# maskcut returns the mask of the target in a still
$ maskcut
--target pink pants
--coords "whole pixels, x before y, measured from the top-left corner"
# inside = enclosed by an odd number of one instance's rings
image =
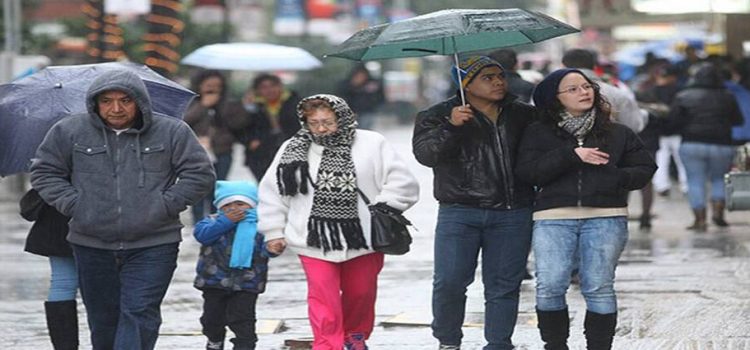
[[[300,259],[307,278],[308,290],[308,314],[314,337],[313,350],[339,350],[343,348],[344,336],[355,333],[362,333],[368,339],[374,326],[376,296],[377,292],[377,277],[384,264],[384,255],[380,253],[372,253],[344,262],[336,263],[299,255]]]

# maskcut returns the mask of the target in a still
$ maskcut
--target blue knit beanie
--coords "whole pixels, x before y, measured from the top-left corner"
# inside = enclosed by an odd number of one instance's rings
[[[569,68],[564,68],[552,72],[543,79],[535,88],[533,95],[533,100],[536,107],[544,109],[549,108],[557,97],[560,81],[567,75],[571,73],[579,73],[585,77],[584,73],[577,69]]]
[[[258,198],[258,191],[256,185],[246,181],[216,181],[214,198],[215,196],[215,199],[213,203],[216,208],[220,208],[225,205],[235,201],[241,201],[255,207],[257,206]]]
[[[459,61],[459,68],[458,72],[455,65],[452,65],[451,70],[451,76],[454,82],[461,87],[464,87],[468,85],[483,68],[490,66],[497,66],[501,68],[504,77],[505,68],[498,62],[487,56],[471,56]],[[457,73],[460,73],[461,78],[459,81]]]

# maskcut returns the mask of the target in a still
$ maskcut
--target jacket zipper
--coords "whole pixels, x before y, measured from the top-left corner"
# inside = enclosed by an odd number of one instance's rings
[[[120,141],[120,135],[115,132],[115,172],[114,174],[115,180],[117,204],[118,222],[118,226],[119,249],[124,249],[124,246],[122,238],[122,227],[121,223],[122,215],[122,210],[121,189],[120,178],[117,173],[117,167],[120,162],[121,152],[121,147],[119,147]]]
[[[495,129],[494,136],[496,145],[501,163],[501,170],[503,177],[505,189],[507,194],[507,198],[506,209],[511,209],[514,196],[514,193],[512,183],[513,183],[512,178],[508,175],[513,173],[508,170],[510,167],[508,163],[510,161],[504,157],[504,143],[502,138],[501,140],[499,133],[503,133],[503,136],[505,136],[505,128],[496,124]]]
[[[505,152],[504,153],[503,141],[500,137],[499,133],[503,132],[503,136],[505,136],[505,128],[497,124],[502,116],[505,108],[501,108],[498,117],[497,121],[493,123],[488,117],[484,116],[488,123],[493,126],[493,139],[501,164],[500,168],[503,179],[504,190],[507,194],[505,209],[512,209],[512,204],[514,195],[513,191],[512,180],[508,175],[513,173],[509,170],[510,166],[507,164],[508,160],[503,156]]]

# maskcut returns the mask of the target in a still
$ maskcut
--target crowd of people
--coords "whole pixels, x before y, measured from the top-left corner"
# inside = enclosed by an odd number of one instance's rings
[[[21,201],[21,214],[33,222],[25,250],[49,257],[52,277],[45,309],[50,338],[55,349],[78,349],[76,294],[79,290],[86,310],[93,349],[154,349],[161,323],[160,307],[175,270],[183,226],[178,215],[191,206],[193,235],[201,245],[194,286],[203,294],[201,323],[207,349],[224,349],[228,327],[234,349],[255,349],[258,338],[255,330],[257,297],[265,291],[270,260],[288,249],[298,257],[307,282],[307,302],[314,350],[364,350],[374,327],[378,275],[384,264],[384,254],[372,249],[370,214],[362,196],[404,212],[419,200],[419,185],[400,152],[373,128],[373,111],[383,100],[382,84],[359,65],[333,94],[317,94],[302,98],[273,74],[257,74],[241,99],[231,99],[223,72],[208,70],[197,72],[190,85],[199,94],[181,121],[152,112],[149,94],[139,76],[123,71],[105,72],[90,85],[86,102],[89,112],[64,119],[52,127],[37,151],[30,171],[32,188]],[[412,139],[413,156],[434,173],[434,198],[439,204],[435,232],[431,328],[441,350],[457,350],[461,347],[467,288],[472,284],[480,260],[485,301],[484,320],[485,350],[512,349],[522,280],[527,276],[528,255],[533,252],[538,326],[545,349],[567,349],[570,323],[565,294],[575,279],[586,302],[584,333],[588,349],[611,349],[617,323],[617,301],[614,285],[617,262],[628,240],[628,194],[639,189],[642,196],[641,230],[651,229],[653,193],[669,196],[673,167],[695,217],[688,229],[704,233],[708,226],[707,208],[710,202],[712,224],[725,228],[723,175],[731,168],[736,146],[750,141],[750,61],[731,62],[716,58],[700,59],[691,55],[677,64],[652,56],[629,85],[617,80],[616,72],[603,70],[594,51],[572,48],[562,57],[563,68],[551,71],[540,81],[526,82],[517,71],[517,54],[505,48],[484,56],[468,55],[450,70],[456,94],[416,114]],[[244,162],[258,182],[228,180],[235,143],[245,148]]]

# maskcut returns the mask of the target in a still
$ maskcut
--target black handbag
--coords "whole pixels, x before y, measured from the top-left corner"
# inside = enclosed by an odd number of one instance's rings
[[[412,242],[412,238],[408,230],[407,226],[411,226],[411,222],[402,215],[402,212],[384,203],[371,204],[368,198],[361,190],[357,189],[364,202],[366,203],[371,214],[371,243],[373,250],[391,255],[402,255],[408,252]]]

